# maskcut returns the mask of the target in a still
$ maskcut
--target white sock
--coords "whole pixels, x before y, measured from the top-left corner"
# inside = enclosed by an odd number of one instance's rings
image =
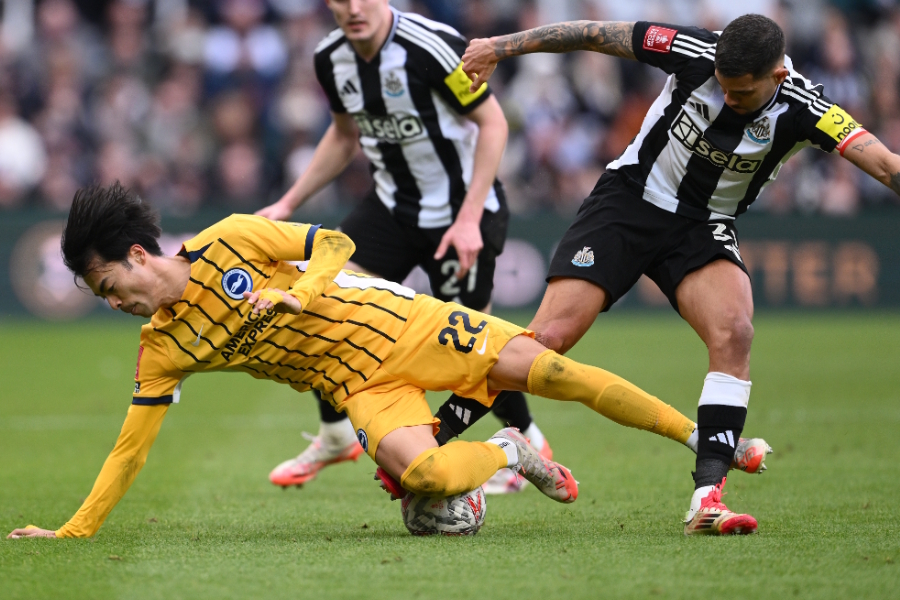
[[[696,489],[692,497],[689,510],[685,520],[689,521],[700,508],[702,500],[716,487],[711,485],[709,486],[704,486]]]
[[[327,450],[334,451],[342,450],[352,443],[356,438],[356,433],[348,417],[339,421],[331,423],[324,422],[320,422],[319,437],[321,438],[323,447]]]
[[[747,408],[752,384],[748,381],[741,380],[733,376],[719,372],[709,372],[706,377],[699,401],[699,405],[721,405]]]
[[[696,454],[698,451],[698,446],[699,432],[696,426],[688,439],[684,444],[689,448]]]
[[[540,451],[544,448],[545,439],[543,434],[534,421],[528,427],[523,433],[524,437],[528,438],[530,443],[536,450]]]
[[[519,459],[516,444],[504,438],[491,438],[486,442],[494,444],[501,448],[507,456],[507,467],[513,467],[519,464]]]

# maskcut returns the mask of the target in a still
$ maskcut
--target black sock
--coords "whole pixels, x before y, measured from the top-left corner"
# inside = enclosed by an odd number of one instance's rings
[[[531,425],[532,419],[524,393],[517,391],[504,391],[499,394],[495,400],[492,409],[495,416],[502,422],[509,426],[514,427],[523,432]]]
[[[322,399],[321,393],[317,390],[312,390],[318,401],[320,416],[321,421],[327,423],[333,423],[341,421],[348,418],[346,414],[340,413],[328,402]]]
[[[461,434],[491,410],[490,408],[475,400],[460,397],[453,393],[437,411],[436,415],[441,421],[439,432],[434,436],[440,446],[444,445],[452,438]]]
[[[721,405],[703,405],[698,408],[698,449],[694,477],[695,489],[706,486],[719,484],[726,475],[733,459],[736,446],[743,429],[747,413],[747,408]]]

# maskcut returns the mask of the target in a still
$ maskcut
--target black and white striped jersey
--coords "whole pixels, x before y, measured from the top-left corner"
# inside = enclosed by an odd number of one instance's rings
[[[486,85],[474,93],[469,92],[470,80],[463,72],[460,58],[468,43],[454,28],[411,13],[402,13],[392,8],[394,21],[392,29],[379,54],[370,62],[364,61],[355,51],[340,29],[334,31],[318,45],[315,55],[316,74],[328,97],[332,112],[351,114],[359,127],[361,147],[372,164],[377,195],[399,222],[422,228],[437,228],[451,225],[466,193],[472,177],[478,126],[464,116],[486,100],[491,93]],[[485,211],[496,212],[503,208],[494,184],[485,203]]]
[[[665,210],[698,220],[731,219],[744,212],[790,157],[806,146],[813,146],[827,152],[843,151],[850,139],[865,131],[853,118],[824,95],[821,86],[815,85],[794,70],[789,57],[784,58],[790,75],[764,107],[749,115],[739,115],[725,105],[723,92],[715,77],[714,58],[718,34],[694,27],[638,22],[634,26],[633,49],[637,60],[662,69],[670,75],[663,90],[651,106],[636,137],[621,155],[606,167],[624,175],[629,187],[648,201]]]

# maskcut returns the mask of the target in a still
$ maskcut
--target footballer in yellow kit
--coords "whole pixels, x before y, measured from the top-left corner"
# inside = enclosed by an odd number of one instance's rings
[[[140,198],[118,185],[84,188],[75,195],[62,243],[65,264],[114,309],[151,319],[141,330],[133,399],[120,434],[89,495],[75,515],[56,532],[31,526],[13,531],[8,537],[92,537],[142,468],[169,406],[179,401],[182,383],[192,373],[229,370],[284,383],[299,391],[317,389],[351,420],[367,453],[407,490],[431,496],[449,496],[475,489],[502,467],[515,469],[547,496],[562,503],[576,500],[577,484],[566,467],[541,456],[516,429],[504,428],[485,442],[455,441],[439,448],[432,434],[436,421],[425,401],[424,390],[450,390],[489,405],[500,390],[515,389],[563,401],[577,401],[619,423],[653,432],[686,444],[696,425],[669,406],[610,372],[573,362],[540,345],[526,330],[492,316],[417,294],[402,285],[341,270],[355,248],[346,235],[310,225],[268,221],[264,217],[235,215],[216,224],[185,243],[176,257],[166,257],[160,252],[158,217]]]

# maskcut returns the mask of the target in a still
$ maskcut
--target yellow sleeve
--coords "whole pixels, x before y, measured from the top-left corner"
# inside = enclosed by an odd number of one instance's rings
[[[345,266],[355,250],[355,246],[350,238],[339,232],[319,229],[314,236],[308,265],[305,274],[293,283],[288,292],[300,301],[301,305],[305,308],[313,299],[319,296]]]
[[[84,538],[94,536],[107,516],[127,491],[145,463],[149,451],[158,433],[164,417],[168,409],[168,404],[150,406],[134,405],[130,407],[121,431],[114,448],[106,460],[90,494],[75,515],[62,527],[56,531],[57,538],[75,537]]]

